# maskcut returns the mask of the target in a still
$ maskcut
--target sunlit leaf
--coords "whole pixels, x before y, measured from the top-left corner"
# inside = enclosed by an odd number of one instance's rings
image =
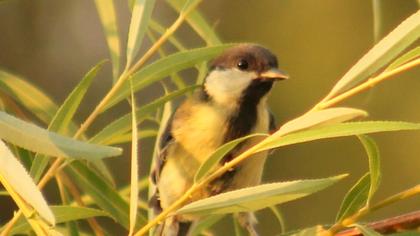
[[[341,107],[335,108],[329,108],[317,111],[310,112],[291,121],[283,125],[275,134],[280,136],[301,130],[310,128],[315,127],[328,125],[342,122],[354,119],[359,117],[363,117],[367,116],[367,112],[359,109]]]
[[[367,204],[368,197],[370,185],[370,177],[369,173],[368,173],[358,180],[358,181],[350,190],[346,195],[337,214],[336,218],[336,222],[339,222],[355,213]]]
[[[55,222],[55,218],[52,212],[44,198],[39,190],[25,169],[15,158],[3,141],[0,140],[0,181],[18,205],[22,210],[25,216],[28,217],[29,212],[24,209],[26,204],[35,209],[38,214],[49,223],[54,226]],[[14,194],[15,191],[18,195],[18,196]]]
[[[128,36],[127,51],[127,69],[131,65],[139,50],[145,34],[155,4],[155,0],[135,0],[133,9],[131,19]]]
[[[309,180],[301,180],[267,184],[263,184],[258,186],[245,188],[223,193],[204,199],[193,202],[183,207],[177,211],[177,214],[189,214],[198,215],[219,214],[223,214],[239,212],[246,212],[253,211],[301,198],[319,191],[330,186],[345,177],[347,175],[340,175],[328,178]]]
[[[380,236],[383,235],[375,231],[374,230],[367,227],[359,224],[355,224],[356,228],[361,231],[361,233],[365,236]]]
[[[51,156],[71,158],[77,158],[89,160],[101,159],[106,157],[117,156],[121,154],[122,150],[119,148],[91,144],[66,137],[39,127],[16,118],[6,113],[0,111],[0,138],[16,145],[32,151],[44,154]]]
[[[17,76],[0,70],[0,89],[2,90],[31,112],[37,117],[45,123],[49,123],[58,109],[57,105],[44,93],[33,85]]]
[[[409,51],[397,59],[386,68],[385,71],[390,71],[406,63],[419,57],[420,57],[420,46]]]
[[[107,43],[110,53],[112,61],[113,69],[113,77],[115,81],[118,76],[120,67],[121,50],[120,47],[120,38],[118,32],[118,27],[116,15],[116,11],[113,0],[95,0],[96,5],[101,22],[103,28],[105,33]]]
[[[104,61],[99,63],[88,72],[81,81],[70,94],[66,99],[58,110],[48,126],[48,130],[61,134],[65,133],[66,130],[70,124],[80,104],[97,73],[100,69],[104,63]],[[34,179],[35,182],[39,182],[38,181],[49,162],[49,157],[38,153],[37,155],[36,155],[30,170],[30,174]]]
[[[56,218],[56,223],[62,223],[94,217],[104,216],[105,217],[112,217],[104,211],[92,208],[81,207],[73,206],[51,206],[51,209]],[[22,234],[31,228],[28,223],[24,218],[20,218],[11,232],[11,234]]]
[[[210,215],[199,221],[198,221],[192,229],[190,234],[192,235],[190,236],[197,236],[202,235],[201,233],[208,229],[221,220],[226,216],[224,215]]]
[[[102,209],[108,213],[120,224],[127,229],[129,228],[129,206],[127,202],[121,197],[115,189],[106,182],[105,182],[103,178],[79,162],[80,161],[75,161],[66,169],[70,174],[75,183],[85,192],[91,196],[95,203],[97,205]],[[137,225],[143,225],[146,221],[144,217],[140,213],[137,218]]]
[[[215,32],[202,15],[197,8],[190,13],[189,14],[186,18],[187,22],[208,45],[214,45],[221,44],[221,41]],[[183,0],[167,0],[171,6],[177,10],[177,11],[181,11],[182,8],[185,1]]]
[[[367,121],[363,122],[350,122],[331,125],[301,131],[283,136],[279,136],[275,133],[264,140],[260,143],[258,151],[266,150],[283,146],[300,143],[322,139],[356,135],[373,133],[380,132],[384,132],[408,130],[416,130],[420,129],[420,124],[414,123],[395,121]]]
[[[133,82],[134,89],[136,92],[155,82],[168,76],[175,72],[188,68],[195,65],[200,62],[210,59],[219,54],[228,47],[232,46],[232,44],[225,44],[216,46],[195,49],[172,54],[164,58],[158,60],[144,67],[136,73],[132,75],[131,79]],[[105,110],[119,102],[129,97],[130,91],[128,80],[118,91],[105,108]]]
[[[371,201],[373,196],[376,192],[379,186],[381,179],[382,176],[380,166],[380,157],[379,150],[374,140],[371,138],[365,135],[358,135],[359,139],[363,145],[365,149],[368,156],[369,163],[370,185],[367,203],[369,205]]]
[[[219,164],[222,158],[232,150],[239,144],[251,138],[269,136],[266,134],[251,134],[231,141],[222,145],[216,150],[208,157],[204,160],[207,160],[203,163],[201,165],[196,173],[194,178],[194,182],[198,182],[199,181],[204,177],[215,167]]]
[[[115,137],[118,137],[119,135],[123,135],[131,130],[131,114],[127,114],[123,116],[112,122],[99,132],[95,136],[91,138],[90,142],[94,143],[98,143],[102,144],[107,143]],[[157,99],[152,102],[137,109],[136,115],[138,121],[142,121],[158,108],[163,105],[167,102],[195,89],[198,86],[191,86],[186,88],[175,91]]]
[[[330,98],[354,86],[367,78],[379,69],[387,64],[412,43],[420,37],[420,10],[419,10],[404,21],[389,34],[386,36],[367,53],[347,72],[333,88],[326,98]]]
[[[131,88],[131,97],[132,131],[131,154],[131,169],[130,174],[131,178],[130,191],[130,209],[129,214],[130,218],[129,235],[133,234],[136,223],[137,213],[138,209],[138,194],[139,190],[138,183],[138,135],[137,125],[136,110],[136,105],[133,88],[130,82]]]
[[[203,0],[185,0],[183,5],[180,11],[180,14],[185,14],[187,13],[198,6],[198,4]]]

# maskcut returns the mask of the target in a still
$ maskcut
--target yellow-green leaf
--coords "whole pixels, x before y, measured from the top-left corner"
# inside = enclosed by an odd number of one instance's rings
[[[177,214],[189,214],[198,215],[219,214],[223,214],[239,212],[247,212],[254,211],[274,205],[283,203],[307,196],[330,186],[345,177],[347,175],[341,175],[322,179],[304,180],[266,184],[263,184],[258,186],[245,188],[223,193],[204,199],[193,202],[183,207],[177,211]]]
[[[60,135],[19,119],[0,111],[0,138],[23,148],[51,156],[70,158],[77,158],[89,160],[101,159],[106,157],[117,156],[121,154],[122,150],[119,148],[91,144]]]

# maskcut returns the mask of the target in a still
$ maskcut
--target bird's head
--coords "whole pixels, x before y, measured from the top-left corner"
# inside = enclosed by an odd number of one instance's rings
[[[226,105],[232,104],[236,104],[246,96],[251,98],[257,102],[269,92],[274,81],[287,79],[288,77],[285,73],[278,69],[278,64],[276,56],[267,49],[261,46],[253,44],[241,44],[226,50],[212,62],[209,73],[204,82],[204,89],[210,98],[215,102]]]

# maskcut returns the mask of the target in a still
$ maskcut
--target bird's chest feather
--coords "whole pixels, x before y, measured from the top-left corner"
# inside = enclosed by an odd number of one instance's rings
[[[183,123],[174,122],[172,133],[177,143],[195,159],[199,162],[201,162],[223,143],[225,134],[227,129],[226,124],[227,121],[226,114],[216,108],[206,105],[196,105],[186,113],[182,109],[175,115],[182,116]]]

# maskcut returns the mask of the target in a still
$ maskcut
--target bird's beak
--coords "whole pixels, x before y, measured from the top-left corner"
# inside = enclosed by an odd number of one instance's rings
[[[289,79],[289,76],[284,72],[276,68],[272,68],[268,70],[261,73],[259,77],[259,78],[271,80],[284,80]]]

